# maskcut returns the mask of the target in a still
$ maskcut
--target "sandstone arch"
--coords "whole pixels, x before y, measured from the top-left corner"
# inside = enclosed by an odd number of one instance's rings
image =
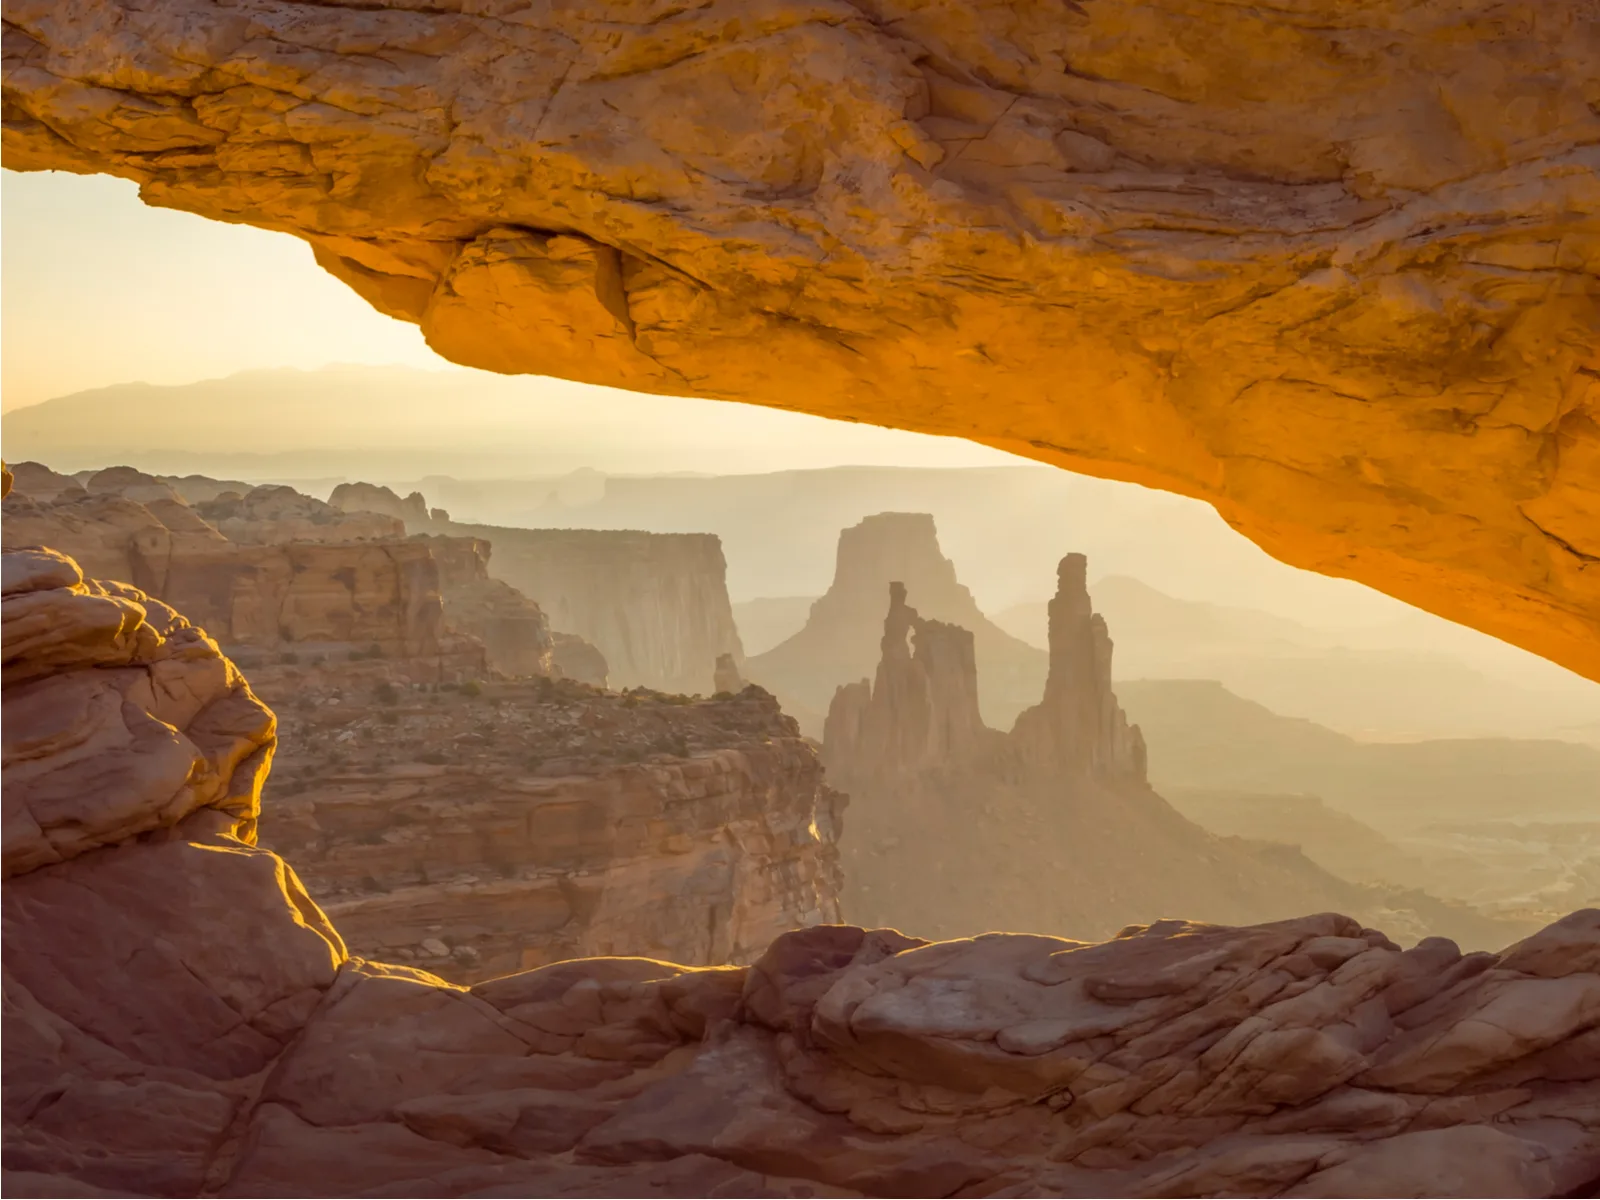
[[[419,323],[436,350],[462,363],[664,392],[736,399],[971,438],[1067,467],[1197,495],[1280,559],[1361,581],[1600,677],[1600,9],[1522,0],[1290,0],[1269,9],[1219,0],[722,0],[523,5],[507,0],[394,0],[392,6],[250,0],[15,0],[5,16],[6,165],[110,172],[140,181],[146,201],[301,235],[324,265],[387,314]]]

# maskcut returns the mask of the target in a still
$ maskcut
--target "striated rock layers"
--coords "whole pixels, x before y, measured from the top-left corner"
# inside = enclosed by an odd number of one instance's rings
[[[284,486],[257,487],[243,494],[228,490],[191,506],[165,481],[122,467],[92,474],[84,488],[35,464],[21,464],[21,484],[5,501],[5,546],[53,545],[89,564],[91,572],[132,580],[142,589],[191,614],[237,657],[254,663],[285,652],[342,655],[354,650],[410,660],[423,675],[544,674],[552,670],[549,625],[537,605],[487,573],[488,544],[461,538],[409,539],[400,519],[363,510],[343,511]]]
[[[571,529],[525,529],[436,521],[431,527],[449,535],[475,537],[493,543],[492,573],[535,601],[548,616],[552,627],[591,642],[603,656],[611,687],[646,687],[685,694],[711,694],[717,656],[731,653],[737,667],[745,661],[726,587],[726,564],[719,539],[714,535]]]
[[[482,539],[420,535],[412,540],[425,546],[438,566],[446,627],[482,641],[490,662],[500,671],[514,676],[547,675],[559,668],[553,659],[554,643],[546,614],[535,602],[505,582],[489,577],[490,544]],[[604,685],[604,670],[598,683]]]
[[[367,660],[332,673],[286,664],[251,671],[259,692],[280,714],[283,746],[264,800],[261,843],[295,861],[308,888],[358,953],[426,968],[456,982],[467,982],[585,954],[633,953],[699,965],[750,961],[781,931],[839,919],[838,835],[844,798],[825,785],[820,758],[768,695],[756,688],[731,699],[685,703],[658,693],[601,693],[571,682],[543,679],[491,682],[469,690],[396,685],[388,663]]]
[[[1358,579],[1600,677],[1600,395],[1596,378],[1600,18],[1593,4],[1299,0],[1281,11],[1180,0],[980,0],[967,4],[829,0],[663,5],[319,5],[233,0],[18,0],[7,11],[5,152],[12,168],[108,172],[139,181],[147,201],[301,235],[325,267],[456,362],[643,390],[743,400],[985,441],[1030,457],[1203,497],[1269,551],[1298,565]]]
[[[1111,641],[1104,620],[1092,611],[1085,583],[1086,559],[1076,554],[1063,558],[1050,615],[1049,676],[1040,702],[1020,715],[1009,734],[986,727],[978,708],[978,673],[971,631],[923,617],[908,604],[905,586],[892,583],[876,679],[839,687],[827,717],[824,742],[829,777],[852,796],[849,836],[843,842],[845,917],[863,924],[915,928],[939,937],[971,936],[990,930],[1047,930],[1080,938],[1106,938],[1128,923],[1178,916],[1233,923],[1269,920],[1308,910],[1339,908],[1391,919],[1405,937],[1445,934],[1475,944],[1499,945],[1519,934],[1517,923],[1488,918],[1462,906],[1344,882],[1314,865],[1294,848],[1213,836],[1186,819],[1148,786],[1144,739],[1122,712],[1111,687]]]
[[[805,627],[779,645],[748,660],[748,676],[775,692],[811,732],[818,734],[835,689],[844,681],[871,675],[879,656],[883,595],[891,582],[903,583],[930,618],[959,625],[973,634],[980,704],[985,721],[1007,729],[1019,714],[1036,701],[1047,677],[1047,655],[998,628],[982,614],[968,589],[957,580],[954,564],[942,555],[932,515],[917,513],[879,513],[839,533],[835,575],[827,593],[814,602]]]
[[[751,966],[693,969],[643,958],[595,958],[555,964],[459,988],[423,971],[355,957],[287,863],[252,843],[255,789],[272,744],[271,719],[204,635],[114,585],[89,585],[59,556],[5,556],[6,702],[56,689],[116,689],[120,706],[29,705],[89,731],[102,720],[186,730],[164,775],[134,763],[122,736],[45,740],[6,721],[4,938],[4,1186],[8,1195],[261,1196],[1463,1195],[1542,1197],[1584,1194],[1600,1172],[1600,912],[1579,912],[1498,954],[1465,955],[1441,939],[1405,951],[1351,919],[1328,914],[1244,929],[1162,922],[1096,945],[1022,934],[929,944],[891,931],[828,925],[779,936]],[[177,664],[197,673],[182,690],[195,715],[153,682]],[[55,770],[77,775],[70,811],[50,800]]]

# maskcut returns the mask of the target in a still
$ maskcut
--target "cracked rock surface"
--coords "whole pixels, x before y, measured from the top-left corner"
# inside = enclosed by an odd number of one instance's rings
[[[1600,16],[1592,5],[1513,0],[1302,0],[1268,9],[1198,0],[729,0],[524,4],[493,0],[302,4],[279,0],[15,0],[5,12],[5,154],[11,168],[108,172],[139,181],[147,201],[302,236],[323,265],[385,313],[419,324],[432,347],[458,363],[660,392],[734,399],[980,440],[1029,457],[1199,496],[1280,559],[1364,582],[1600,678],[1600,148]]]
[[[356,959],[281,857],[253,846],[255,806],[237,780],[271,751],[271,717],[245,702],[212,719],[206,747],[260,739],[229,779],[175,810],[128,768],[118,739],[56,746],[101,768],[78,792],[77,828],[98,831],[71,855],[21,857],[4,890],[5,1178],[7,1194],[183,1196],[824,1196],[1583,1195],[1600,1175],[1600,911],[1579,911],[1500,953],[1466,954],[1439,938],[1403,952],[1383,935],[1333,913],[1238,929],[1167,920],[1094,944],[1017,933],[932,943],[894,932],[828,924],[781,935],[748,967],[688,968],[643,958],[583,958],[459,987],[419,970]],[[189,646],[197,661],[220,661],[235,698],[249,692],[202,635],[115,585],[85,584],[70,559],[28,552],[6,555],[7,717],[33,689],[162,662],[163,646]],[[5,857],[39,839],[12,821],[14,803],[42,812],[34,777],[12,776],[11,720],[7,720]],[[41,600],[70,609],[109,604],[45,637],[12,630]],[[171,697],[129,688],[121,711],[174,717]],[[185,693],[210,702],[188,731],[226,700],[196,684]],[[199,755],[220,776],[227,755]]]

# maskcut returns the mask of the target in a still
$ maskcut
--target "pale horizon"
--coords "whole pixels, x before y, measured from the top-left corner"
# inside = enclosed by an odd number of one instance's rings
[[[703,469],[706,451],[736,457],[752,470],[845,465],[950,467],[1029,462],[976,443],[726,401],[652,396],[541,376],[502,376],[453,364],[428,348],[418,327],[384,316],[316,264],[309,246],[294,237],[143,204],[133,182],[102,176],[3,171],[0,178],[4,209],[0,337],[4,348],[0,411],[10,415],[89,392],[138,384],[170,389],[222,382],[253,372],[394,368],[460,380],[463,391],[488,397],[492,421],[478,431],[498,454],[515,455],[537,421],[568,435],[573,454],[593,453],[601,470]],[[664,460],[655,468],[638,464],[641,450]],[[354,416],[328,413],[329,430]],[[317,442],[317,429],[307,424],[302,441]],[[675,454],[687,456],[683,466],[665,461]]]

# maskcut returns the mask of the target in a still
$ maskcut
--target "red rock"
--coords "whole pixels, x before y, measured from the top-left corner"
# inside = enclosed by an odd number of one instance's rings
[[[222,789],[172,824],[131,828],[107,818],[100,844],[40,866],[23,854],[3,893],[6,1188],[11,1195],[284,1196],[1453,1195],[1580,1195],[1600,1173],[1600,1011],[1595,1010],[1600,913],[1578,913],[1501,954],[1465,958],[1439,940],[1408,951],[1334,913],[1239,929],[1168,920],[1095,944],[1007,933],[930,944],[889,931],[827,925],[780,936],[751,967],[692,969],[640,958],[574,960],[459,988],[424,972],[352,958],[282,858],[251,845],[254,813]],[[29,689],[129,669],[123,643],[90,643],[80,655],[34,660],[43,673],[5,686],[8,705]],[[68,602],[96,594],[58,559],[34,555],[6,575]],[[122,810],[116,745],[80,808]],[[5,803],[32,807],[35,789],[7,755]],[[139,654],[181,642],[187,629],[161,617],[160,641],[130,639]],[[124,707],[171,712],[159,689],[133,689]],[[202,638],[194,662],[218,657]]]

